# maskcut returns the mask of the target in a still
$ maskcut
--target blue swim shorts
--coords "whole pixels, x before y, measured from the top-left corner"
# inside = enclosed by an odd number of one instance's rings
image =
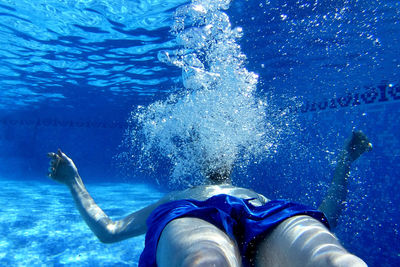
[[[204,201],[199,201],[190,199],[173,201],[159,206],[151,213],[147,220],[147,231],[145,239],[145,247],[139,259],[139,267],[156,267],[156,255],[157,245],[162,232],[166,225],[172,220],[183,217],[195,217],[206,221],[214,225],[222,230],[232,238],[236,240],[242,257],[243,264],[249,266],[248,255],[251,253],[249,248],[261,240],[276,226],[281,222],[290,217],[297,215],[308,215],[320,221],[329,228],[327,220],[323,213],[315,209],[299,204],[282,200],[274,200],[269,202],[262,206],[254,206],[249,201],[253,199],[246,200],[227,195],[221,194],[212,197]]]

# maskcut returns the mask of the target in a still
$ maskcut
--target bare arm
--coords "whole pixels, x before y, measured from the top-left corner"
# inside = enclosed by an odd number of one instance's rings
[[[146,220],[150,213],[159,205],[167,201],[165,198],[147,207],[135,212],[121,220],[117,221],[111,220],[95,202],[86,189],[75,165],[72,160],[59,150],[57,153],[50,153],[47,155],[51,158],[49,172],[49,177],[59,182],[64,184],[69,188],[75,202],[76,206],[85,222],[102,243],[110,243],[120,241],[125,239],[143,234],[146,232]]]
[[[360,131],[356,132],[353,132],[351,138],[347,141],[343,150],[340,154],[337,163],[333,179],[326,195],[319,208],[327,217],[332,229],[336,227],[338,219],[343,209],[347,194],[347,182],[350,172],[350,167],[353,162],[360,157],[363,153],[371,150],[372,146],[365,134]]]

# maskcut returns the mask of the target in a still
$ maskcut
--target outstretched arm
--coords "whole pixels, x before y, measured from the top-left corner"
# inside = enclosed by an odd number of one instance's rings
[[[57,153],[48,153],[49,158],[51,158],[49,171],[49,175],[52,179],[64,184],[69,188],[75,202],[76,206],[86,223],[101,242],[108,243],[116,242],[127,238],[137,236],[146,232],[146,220],[150,213],[159,205],[167,201],[162,199],[158,202],[134,213],[121,220],[117,221],[111,220],[95,202],[86,189],[75,165],[73,161],[62,152],[59,149]]]
[[[346,142],[345,146],[338,159],[333,179],[326,195],[319,208],[327,217],[332,229],[336,227],[338,219],[342,211],[347,195],[347,182],[350,172],[350,167],[353,162],[360,157],[363,153],[371,150],[372,146],[365,134],[360,131],[353,132],[351,138]]]

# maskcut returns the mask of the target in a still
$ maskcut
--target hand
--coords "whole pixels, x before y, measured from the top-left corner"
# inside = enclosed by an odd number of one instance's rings
[[[50,159],[50,164],[48,176],[54,180],[67,185],[71,185],[75,180],[75,178],[79,177],[78,171],[73,161],[68,157],[59,149],[56,153],[51,152],[47,154]]]
[[[349,154],[351,161],[355,161],[357,159],[364,153],[372,150],[372,145],[366,135],[361,131],[357,131],[352,133],[352,137],[351,138],[348,142],[345,147],[346,150]]]

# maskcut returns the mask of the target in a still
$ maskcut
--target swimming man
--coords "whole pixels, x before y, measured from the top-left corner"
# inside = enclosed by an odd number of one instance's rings
[[[231,167],[227,166],[214,170],[205,170],[204,174],[211,185],[198,186],[182,191],[169,193],[157,202],[116,221],[111,220],[94,201],[86,189],[74,163],[60,150],[56,153],[49,153],[50,160],[49,177],[67,186],[70,190],[78,210],[87,224],[101,242],[108,243],[116,242],[146,233],[146,242],[144,250],[139,261],[139,266],[179,267],[184,266],[367,266],[363,261],[343,248],[335,236],[328,230],[329,226],[335,227],[346,197],[350,165],[365,152],[373,147],[362,132],[354,132],[342,151],[337,164],[333,180],[326,196],[318,210],[295,203],[279,200],[271,201],[251,190],[233,186],[230,179]]]

